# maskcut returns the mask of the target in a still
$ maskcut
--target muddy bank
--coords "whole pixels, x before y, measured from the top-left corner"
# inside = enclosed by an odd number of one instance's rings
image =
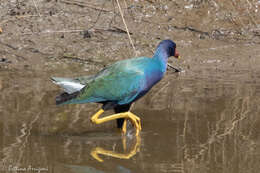
[[[40,70],[48,70],[59,69],[71,63],[78,63],[83,65],[86,71],[96,70],[110,62],[135,56],[135,52],[129,43],[121,17],[116,3],[112,1],[91,1],[87,2],[62,0],[60,1],[40,1],[35,4],[31,1],[13,1],[1,3],[0,21],[0,27],[4,30],[0,36],[1,64],[1,68],[18,69],[26,71],[29,69]],[[121,3],[126,21],[138,55],[152,56],[155,47],[159,41],[166,38],[171,38],[176,42],[184,60],[190,60],[189,67],[198,61],[205,61],[217,55],[216,59],[224,61],[231,58],[224,57],[228,54],[229,47],[237,47],[248,49],[252,45],[259,44],[259,2],[255,0],[251,1],[241,1],[237,3],[227,2],[203,1],[172,1],[159,2],[153,1],[141,1]],[[208,52],[211,49],[218,49],[223,53],[221,54],[203,56],[204,50]],[[243,61],[243,60],[231,54],[234,59],[234,63]],[[195,50],[191,58],[188,54]],[[251,52],[256,56],[259,54]],[[248,44],[249,46],[245,46],[242,44]]]

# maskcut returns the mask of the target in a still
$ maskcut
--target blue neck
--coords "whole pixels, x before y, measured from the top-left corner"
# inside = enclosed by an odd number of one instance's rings
[[[161,70],[163,73],[166,72],[168,59],[169,55],[168,54],[165,50],[160,48],[161,47],[158,47],[153,57],[153,59],[154,59],[158,61],[159,61],[160,66]]]

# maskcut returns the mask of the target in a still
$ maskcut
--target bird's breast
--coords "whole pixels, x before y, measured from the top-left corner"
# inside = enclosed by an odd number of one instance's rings
[[[164,74],[164,73],[159,70],[154,70],[152,71],[148,71],[150,72],[146,73],[145,78],[146,79],[145,84],[145,89],[148,90],[154,86],[155,84],[161,80]]]

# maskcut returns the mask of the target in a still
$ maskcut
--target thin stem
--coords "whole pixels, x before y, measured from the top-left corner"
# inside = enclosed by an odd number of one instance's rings
[[[137,53],[134,45],[129,32],[127,25],[125,21],[121,7],[119,3],[119,0],[115,0],[117,1],[117,3],[121,17],[122,17],[122,20],[125,26],[128,37],[133,48],[135,52],[135,56],[137,56]]]

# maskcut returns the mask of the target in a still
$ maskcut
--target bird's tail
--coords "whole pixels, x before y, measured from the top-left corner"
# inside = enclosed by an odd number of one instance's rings
[[[56,98],[56,105],[60,105],[69,103],[70,101],[78,96],[80,92],[79,91],[69,94],[65,92],[64,92],[58,96]]]
[[[71,94],[75,92],[79,91],[86,86],[82,84],[81,85],[80,81],[72,78],[65,78],[55,77],[51,77],[51,80],[56,84],[63,88],[66,93]]]

